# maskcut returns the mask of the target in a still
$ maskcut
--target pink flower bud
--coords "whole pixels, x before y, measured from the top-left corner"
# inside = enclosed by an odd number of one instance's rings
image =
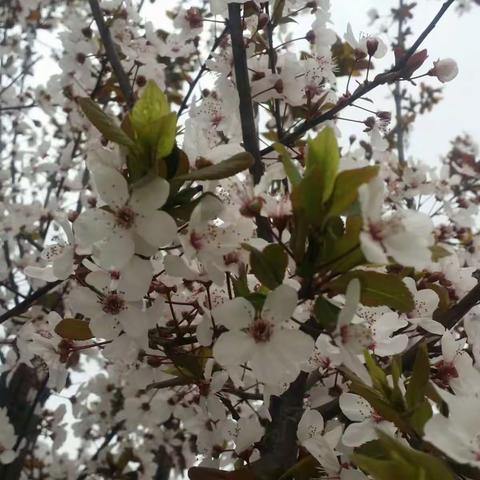
[[[368,38],[366,43],[368,55],[371,57],[374,56],[377,51],[379,45],[379,41],[376,38],[372,37],[370,38]]]
[[[437,77],[440,82],[445,83],[450,81],[454,79],[458,74],[458,66],[455,60],[449,58],[445,59],[434,61],[434,67],[427,73],[431,76]]]

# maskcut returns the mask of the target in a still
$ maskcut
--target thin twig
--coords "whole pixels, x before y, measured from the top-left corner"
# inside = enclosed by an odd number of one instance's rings
[[[133,93],[127,74],[123,68],[108,27],[105,22],[101,9],[97,0],[89,0],[92,13],[105,49],[106,55],[110,63],[118,81],[121,90],[129,108],[133,105],[134,100]]]
[[[219,36],[215,39],[208,57],[203,63],[195,78],[193,79],[185,96],[183,99],[178,111],[177,116],[181,115],[187,106],[187,104],[195,88],[204,72],[207,70],[207,62],[212,58],[213,54],[220,44],[221,42],[228,32],[228,27],[225,27]]]
[[[11,309],[7,311],[0,316],[0,324],[14,317],[22,314],[32,306],[36,301],[59,285],[64,280],[58,280],[48,284],[40,288],[27,297],[27,298]]]

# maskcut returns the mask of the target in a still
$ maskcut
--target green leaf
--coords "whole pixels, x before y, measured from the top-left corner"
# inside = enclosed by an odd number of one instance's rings
[[[306,174],[299,184],[293,187],[291,196],[292,206],[294,211],[304,215],[308,222],[316,226],[321,226],[324,218],[323,211],[323,193],[321,186],[323,179],[323,175],[319,168],[316,168],[304,173]]]
[[[329,331],[333,331],[337,324],[338,316],[340,309],[327,300],[323,296],[319,296],[314,304],[313,313],[314,316],[320,326]]]
[[[413,410],[421,403],[424,401],[430,376],[430,365],[427,346],[423,343],[418,348],[413,368],[412,376],[411,377],[406,388],[406,392],[405,397],[408,407]]]
[[[421,404],[417,405],[411,416],[409,420],[410,424],[415,431],[419,436],[423,436],[424,432],[424,427],[433,414],[432,408],[428,400],[424,400]]]
[[[393,457],[402,458],[408,463],[424,470],[425,474],[425,480],[453,480],[454,478],[453,474],[447,466],[440,458],[411,448],[403,444],[379,430],[377,430],[377,434],[385,449]]]
[[[135,148],[135,143],[117,124],[115,120],[102,111],[100,107],[88,97],[78,98],[78,102],[83,112],[90,121],[106,139],[118,144],[126,146],[131,148]]]
[[[295,478],[297,480],[308,480],[312,478],[316,478],[318,473],[318,461],[311,455],[307,455],[301,459],[278,478],[278,480],[286,480],[291,478]]]
[[[54,331],[60,336],[65,339],[70,340],[83,341],[88,340],[94,337],[90,329],[88,322],[79,319],[73,318],[64,318],[55,326]]]
[[[379,367],[370,353],[366,350],[364,353],[365,362],[370,376],[372,380],[373,385],[380,391],[384,393],[387,398],[390,393],[390,389],[385,371]]]
[[[414,298],[399,276],[371,271],[356,270],[344,274],[328,284],[329,290],[335,293],[345,293],[347,287],[350,281],[355,278],[359,278],[361,285],[361,303],[366,306],[387,306],[406,314],[414,309]]]
[[[430,247],[429,248],[432,253],[432,261],[436,262],[442,258],[452,255],[452,253],[448,250],[442,246],[437,244]]]
[[[158,132],[158,142],[156,146],[156,158],[157,160],[165,157],[171,153],[174,147],[176,138],[176,129],[177,119],[176,114],[173,112],[166,115],[159,120],[161,127]]]
[[[332,239],[326,236],[326,240],[322,260],[319,265],[322,270],[337,273],[342,273],[350,270],[355,267],[364,263],[365,259],[361,250],[359,237],[362,229],[362,218],[358,216],[347,217],[344,234],[342,236]]]
[[[200,181],[211,180],[217,180],[230,177],[240,172],[249,168],[253,165],[254,161],[253,157],[248,152],[243,152],[233,156],[228,159],[213,165],[178,176],[175,180],[196,180]]]
[[[294,217],[294,227],[291,238],[289,243],[294,256],[296,262],[299,263],[304,259],[305,253],[306,244],[308,232],[308,223],[305,216],[303,212],[294,212],[293,219]]]
[[[170,113],[170,109],[167,97],[153,80],[149,80],[143,91],[141,96],[135,103],[130,115],[130,121],[133,128],[141,141],[152,145],[156,144],[156,132],[158,123],[162,118]]]
[[[243,244],[243,247],[250,252],[250,265],[253,273],[261,283],[270,289],[273,289],[282,284],[288,263],[288,257],[283,248],[277,244],[270,244],[261,251],[247,244]]]
[[[406,420],[402,415],[403,412],[399,412],[394,406],[389,403],[388,399],[384,398],[384,394],[358,381],[353,381],[350,388],[350,391],[359,395],[364,398],[381,417],[393,423],[404,433],[413,433],[412,429]]]
[[[363,470],[370,474],[376,480],[453,480],[454,476],[446,464],[441,460],[434,456],[411,448],[390,437],[380,430],[376,430],[379,440],[375,443],[377,451],[374,452],[374,456],[366,455],[368,450],[361,454],[356,453],[351,456],[352,461]]]
[[[283,15],[283,13],[285,6],[285,0],[275,0],[275,1],[272,12],[272,22],[273,26],[277,25],[280,21]]]
[[[339,173],[336,179],[333,192],[331,199],[331,205],[329,214],[333,216],[341,214],[357,200],[358,196],[358,189],[362,184],[367,183],[378,174],[378,166],[368,166],[357,169],[346,170]]]
[[[278,154],[283,165],[287,176],[289,180],[293,187],[297,186],[301,181],[302,177],[299,171],[293,162],[286,148],[281,144],[277,143],[272,146]]]
[[[336,137],[333,129],[329,127],[325,127],[314,139],[308,139],[308,150],[306,162],[306,175],[313,170],[318,170],[320,177],[320,182],[316,187],[321,190],[322,201],[326,202],[332,193],[338,169],[340,155]]]
[[[415,470],[415,466],[409,465],[409,464],[399,460],[385,460],[372,458],[359,454],[355,454],[351,455],[352,462],[369,474],[373,479],[378,480],[419,480]]]

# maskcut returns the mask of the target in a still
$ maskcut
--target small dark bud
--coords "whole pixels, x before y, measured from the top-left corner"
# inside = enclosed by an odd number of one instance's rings
[[[366,43],[367,47],[367,51],[369,56],[371,57],[374,56],[377,51],[379,43],[377,39],[375,38],[368,38]]]

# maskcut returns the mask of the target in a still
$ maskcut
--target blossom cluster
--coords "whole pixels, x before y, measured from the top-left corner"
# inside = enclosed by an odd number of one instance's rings
[[[458,473],[474,479],[480,470],[480,442],[474,413],[480,404],[480,333],[477,274],[480,251],[478,228],[478,151],[470,137],[457,137],[439,169],[405,157],[397,132],[414,120],[390,127],[392,114],[360,101],[376,86],[411,84],[420,78],[436,86],[454,80],[460,72],[454,59],[427,60],[427,52],[392,48],[383,34],[356,35],[351,24],[340,37],[334,29],[330,0],[270,2],[186,2],[170,13],[171,33],[159,29],[140,14],[134,1],[101,1],[99,7],[110,36],[91,11],[21,0],[15,13],[18,49],[32,49],[23,32],[42,25],[59,30],[58,73],[44,85],[9,86],[0,92],[0,111],[13,111],[6,134],[12,142],[5,150],[13,165],[0,174],[2,198],[0,205],[4,264],[0,268],[0,366],[6,391],[27,373],[34,379],[26,388],[27,420],[8,407],[0,407],[0,464],[5,470],[28,458],[22,468],[34,478],[158,478],[162,469],[179,475],[188,469],[192,480],[222,476],[244,478],[323,478],[349,480],[397,478],[449,479]],[[363,113],[357,138],[341,139],[343,111],[356,108]],[[43,115],[18,121],[17,100],[33,99]],[[216,35],[210,53],[195,78],[200,44]],[[410,113],[430,108],[435,101],[412,95]],[[307,21],[309,30],[299,39],[292,38],[288,25]],[[243,38],[244,63],[232,39],[236,28]],[[384,73],[375,71],[375,62],[388,58],[395,64]],[[22,68],[12,58],[4,75],[14,78]],[[405,23],[414,6],[390,14]],[[263,142],[261,147],[245,134],[249,125]],[[201,74],[209,75],[209,88],[197,88]],[[44,402],[47,395],[67,402]],[[121,84],[122,71],[131,91]],[[369,12],[374,25],[380,14]]]

